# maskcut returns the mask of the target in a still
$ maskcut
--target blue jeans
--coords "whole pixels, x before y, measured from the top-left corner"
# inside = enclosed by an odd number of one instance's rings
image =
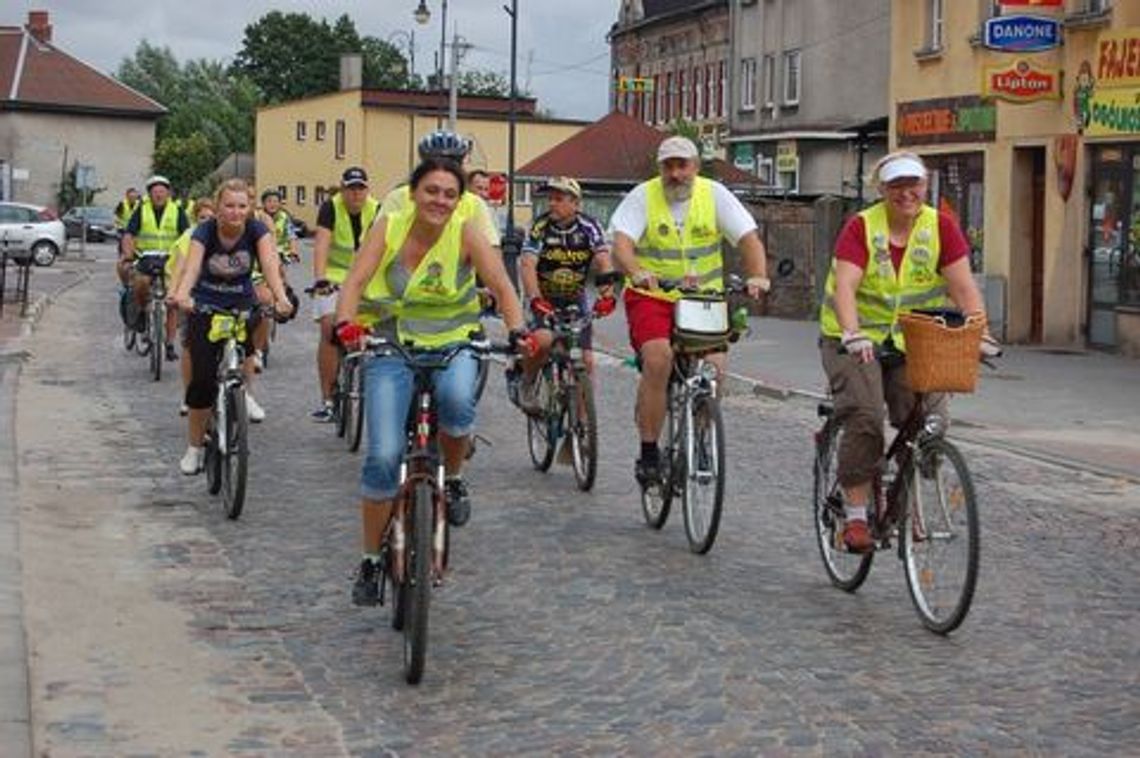
[[[406,421],[414,390],[414,373],[399,357],[376,357],[366,360],[364,367],[365,419],[368,431],[362,475],[361,492],[363,497],[372,500],[388,500],[395,496],[399,487],[399,471],[406,445]],[[479,363],[469,351],[457,355],[445,370],[436,373],[433,379],[433,391],[439,430],[452,437],[464,437],[473,431],[476,415],[475,387]]]

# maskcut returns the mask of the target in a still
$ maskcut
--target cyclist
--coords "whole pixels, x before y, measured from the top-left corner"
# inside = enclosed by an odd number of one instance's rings
[[[343,281],[364,238],[379,213],[379,203],[370,195],[367,172],[361,167],[350,167],[343,172],[339,190],[333,197],[322,204],[318,212],[313,252],[313,318],[321,325],[317,358],[322,405],[311,414],[314,421],[330,423],[333,419],[333,391],[339,364],[338,348],[333,342],[333,316],[337,306],[337,296],[334,285],[339,285]]]
[[[529,414],[541,412],[537,391],[537,373],[545,362],[553,340],[552,331],[542,327],[545,318],[567,305],[577,304],[584,313],[590,306],[585,282],[592,266],[603,275],[613,270],[603,230],[595,219],[580,211],[581,189],[575,178],[557,177],[539,189],[549,198],[549,209],[534,221],[523,247],[521,273],[523,288],[535,320],[530,323],[537,346],[535,355],[522,361],[523,376],[520,388],[520,407]],[[613,285],[607,284],[598,288],[600,298],[594,308],[599,315],[608,315],[614,308]],[[593,371],[593,354],[591,348],[591,326],[582,333],[583,357],[589,370]]]
[[[883,364],[875,359],[876,348],[905,350],[898,315],[914,309],[945,306],[947,297],[965,313],[984,313],[984,304],[970,271],[968,242],[953,217],[926,204],[927,169],[918,155],[900,151],[882,157],[873,170],[882,200],[852,217],[839,233],[820,312],[822,362],[834,398],[836,418],[844,425],[836,470],[845,503],[844,541],[849,550],[861,553],[874,547],[866,518],[874,474],[884,452],[884,402],[890,422],[896,426],[907,417],[916,399],[906,384],[904,367],[899,362]],[[933,412],[946,417],[948,396],[931,394],[926,399]],[[987,331],[983,339],[983,354],[1000,354],[1000,347]]]
[[[139,203],[139,193],[136,187],[131,186],[126,189],[124,197],[116,205],[114,211],[114,223],[117,230],[122,234],[126,228]]]
[[[360,342],[366,327],[354,322],[362,297],[373,304],[386,303],[386,310],[365,317],[375,331],[421,348],[446,348],[467,340],[479,326],[479,304],[475,289],[475,271],[495,294],[513,341],[526,340],[521,307],[500,260],[473,220],[461,218],[457,211],[464,191],[465,177],[458,162],[436,157],[423,160],[411,175],[412,205],[396,215],[381,217],[361,249],[343,286],[337,312],[337,338],[349,348]],[[368,439],[362,474],[363,559],[353,587],[353,602],[359,605],[376,604],[380,550],[399,485],[399,471],[406,440],[405,423],[413,389],[413,374],[398,357],[370,359],[364,366]],[[464,524],[470,516],[470,504],[461,472],[475,420],[477,359],[468,353],[461,353],[434,379],[440,432],[439,441],[446,473],[447,518],[455,527]]]
[[[190,409],[188,423],[188,447],[180,462],[180,470],[187,475],[198,474],[203,467],[206,426],[217,392],[217,370],[223,345],[208,340],[213,315],[193,312],[194,304],[200,303],[219,308],[248,308],[256,301],[252,277],[255,261],[259,262],[275,298],[274,307],[279,314],[288,315],[292,309],[276,266],[277,257],[270,230],[251,216],[252,192],[242,179],[230,179],[221,185],[215,197],[217,216],[199,225],[192,234],[189,250],[173,301],[187,313],[186,338],[191,353],[192,377],[185,394]],[[256,406],[251,394],[247,396],[250,419]],[[253,370],[248,359],[244,368],[248,385]],[[255,324],[251,323],[247,331],[246,349],[250,350],[249,337]],[[258,312],[254,310],[253,321],[259,319]]]
[[[150,278],[133,270],[135,263],[141,252],[157,250],[168,251],[178,238],[190,226],[186,215],[170,198],[170,181],[163,176],[155,174],[146,181],[148,197],[140,203],[131,216],[123,234],[118,267],[118,273],[121,283],[129,289],[140,314],[144,313],[150,290]],[[165,356],[168,361],[177,360],[177,355],[172,340],[165,345]],[[140,332],[145,325],[145,318],[140,316],[137,327]],[[173,335],[168,333],[168,339],[173,340]],[[156,345],[151,348],[156,350],[161,348]]]
[[[636,417],[641,443],[635,473],[642,486],[658,479],[659,459],[657,440],[665,420],[667,389],[674,356],[670,343],[674,303],[681,295],[675,291],[665,292],[658,288],[659,279],[684,280],[687,285],[723,291],[722,237],[741,250],[749,295],[757,299],[771,287],[766,274],[766,254],[753,217],[729,190],[716,181],[698,176],[701,158],[694,143],[681,135],[662,140],[656,157],[661,175],[635,187],[621,202],[611,218],[614,257],[627,276],[624,300],[631,343],[639,358],[642,370],[637,391]],[[724,371],[725,354],[709,356],[719,370]]]
[[[167,293],[176,293],[184,268],[184,262],[189,252],[191,236],[196,226],[214,217],[213,198],[203,197],[195,202],[195,225],[184,232],[171,249],[171,254],[166,263],[166,271],[168,284]],[[191,380],[191,362],[184,328],[182,339],[183,351],[181,355],[180,369],[184,393]],[[179,321],[179,310],[175,307],[170,307],[167,313],[167,334],[174,334]],[[180,408],[180,415],[184,416],[188,414],[189,409],[184,396]]]
[[[265,216],[261,220],[275,232],[276,247],[279,255],[284,262],[292,263],[299,261],[298,242],[297,236],[293,227],[291,214],[282,206],[282,199],[278,190],[274,188],[268,188],[261,193],[261,213]]]
[[[468,172],[467,180],[469,191],[476,195],[485,202],[490,203],[490,174],[486,171],[482,169],[475,169]]]

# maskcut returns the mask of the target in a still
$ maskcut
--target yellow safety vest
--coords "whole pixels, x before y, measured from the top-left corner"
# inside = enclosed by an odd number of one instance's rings
[[[279,255],[283,256],[289,253],[290,249],[289,223],[290,219],[288,212],[283,209],[279,209],[272,218],[275,234],[276,245]]]
[[[172,280],[176,267],[180,265],[188,255],[192,235],[194,227],[190,227],[177,239],[170,249],[170,254],[166,262],[165,268],[168,281]]]
[[[698,175],[695,179],[689,207],[683,228],[679,233],[664,192],[663,183],[660,176],[648,182],[646,191],[647,221],[646,230],[636,246],[636,259],[639,266],[660,279],[681,279],[689,274],[695,275],[701,288],[723,291],[723,258],[721,250],[721,234],[717,228],[716,208],[712,182]],[[667,301],[677,301],[682,294],[676,291],[647,290],[635,287],[627,277],[626,284],[639,293]]]
[[[116,226],[121,230],[125,229],[138,206],[140,201],[137,200],[133,203],[129,203],[125,197],[116,207]]]
[[[398,265],[399,252],[403,246],[415,219],[416,209],[413,205],[397,215],[388,217],[384,252],[376,271],[365,288],[362,299],[371,305],[361,320],[375,322],[380,308],[397,318],[397,338],[421,348],[439,348],[469,340],[471,332],[479,328],[479,304],[473,268],[468,264],[461,264],[463,222],[453,214],[437,242],[424,256],[412,274],[401,298],[395,299],[388,283],[388,271],[392,265]]]
[[[334,225],[325,277],[332,282],[343,283],[358,248],[354,242],[353,231],[349,213],[339,192],[332,200],[335,215]],[[360,212],[361,230],[360,240],[363,240],[378,213],[379,205],[375,198],[368,196]]]
[[[157,250],[169,250],[179,236],[178,223],[180,209],[175,203],[168,201],[163,212],[161,226],[156,220],[153,203],[148,199],[142,202],[139,232],[135,240],[136,255],[144,251]]]
[[[917,217],[905,250],[899,271],[895,272],[889,247],[890,232],[885,203],[880,202],[860,212],[865,228],[865,243],[870,254],[863,277],[856,292],[856,305],[860,330],[877,344],[882,344],[890,336],[895,347],[905,352],[905,345],[897,315],[918,308],[937,308],[946,306],[947,285],[939,270],[940,248],[938,212],[932,207],[924,206]],[[821,333],[828,337],[839,338],[843,335],[835,309],[836,274],[834,257],[825,287],[825,296],[820,313]]]

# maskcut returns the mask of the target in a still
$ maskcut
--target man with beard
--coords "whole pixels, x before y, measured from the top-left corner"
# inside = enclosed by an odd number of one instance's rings
[[[641,445],[635,473],[642,486],[658,481],[658,439],[665,420],[667,387],[674,356],[670,342],[674,304],[680,297],[678,290],[662,291],[658,280],[682,280],[686,286],[723,292],[724,276],[721,238],[740,249],[747,278],[748,295],[757,299],[771,287],[766,274],[766,254],[753,217],[730,191],[718,182],[699,176],[699,154],[693,142],[682,136],[672,136],[660,143],[657,156],[660,176],[638,185],[623,199],[610,220],[614,256],[626,274],[625,305],[631,344],[640,360],[642,370],[637,393],[636,416]],[[722,352],[709,357],[722,373],[726,356]]]

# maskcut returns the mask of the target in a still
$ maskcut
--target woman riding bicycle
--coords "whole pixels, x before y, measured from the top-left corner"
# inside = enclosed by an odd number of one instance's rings
[[[208,339],[213,315],[193,312],[196,303],[225,309],[253,307],[256,303],[252,276],[256,259],[260,263],[275,299],[274,307],[279,314],[288,315],[292,309],[279,274],[276,250],[270,230],[251,217],[251,191],[244,181],[232,178],[221,185],[215,197],[216,217],[205,221],[195,228],[177,289],[171,297],[172,303],[187,311],[186,339],[191,355],[192,377],[186,392],[186,403],[190,409],[188,421],[189,445],[179,465],[183,474],[194,475],[203,469],[206,427],[217,392],[217,371],[223,344]],[[252,354],[251,340],[257,316],[256,312],[247,327],[246,354]],[[244,369],[248,387],[253,371],[248,358]],[[246,396],[252,418],[255,405],[251,396]]]
[[[843,491],[846,521],[843,538],[849,551],[865,552],[874,546],[866,521],[873,477],[884,451],[884,400],[892,426],[902,423],[916,400],[906,383],[904,366],[899,361],[879,363],[875,351],[905,351],[898,315],[914,309],[946,306],[946,295],[962,312],[984,314],[984,304],[970,271],[969,244],[953,217],[926,204],[927,170],[920,157],[910,152],[896,152],[881,158],[874,170],[882,200],[849,219],[838,237],[820,315],[822,361],[835,402],[835,414],[844,431],[838,454],[838,479]],[[927,395],[930,411],[946,417],[947,395]],[[995,355],[1001,351],[987,331],[983,339],[983,353]]]
[[[479,304],[475,284],[476,272],[494,295],[513,340],[522,336],[523,319],[521,307],[500,259],[475,222],[460,219],[454,212],[465,187],[465,175],[457,162],[433,156],[424,160],[411,175],[412,205],[391,216],[378,216],[362,245],[341,288],[336,317],[338,342],[352,350],[359,345],[367,328],[420,349],[444,349],[467,340],[479,327]],[[413,373],[399,357],[373,357],[364,366],[365,410],[369,438],[362,473],[363,560],[353,587],[353,603],[372,606],[377,603],[380,549],[399,487],[399,471],[405,447],[405,422],[413,391]],[[433,379],[440,431],[439,444],[445,465],[448,521],[457,527],[467,521],[470,511],[465,484],[460,476],[475,420],[477,360],[464,351]],[[368,327],[352,322],[359,308]]]

